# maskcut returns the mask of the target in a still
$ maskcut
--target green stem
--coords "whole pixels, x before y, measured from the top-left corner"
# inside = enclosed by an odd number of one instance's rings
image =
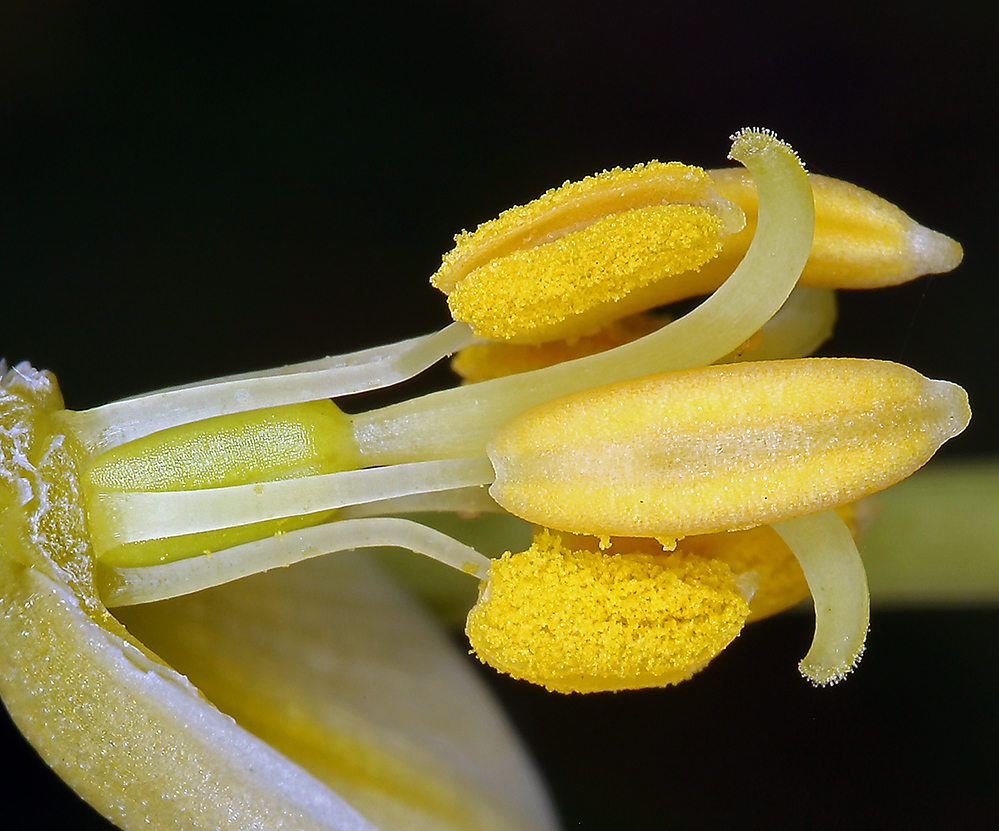
[[[873,600],[878,606],[975,605],[999,603],[999,459],[936,462],[895,486],[871,498],[877,515],[869,530],[861,536],[861,551],[867,570]]]

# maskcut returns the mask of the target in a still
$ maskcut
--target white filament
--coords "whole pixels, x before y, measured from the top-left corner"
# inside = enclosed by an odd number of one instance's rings
[[[186,491],[96,492],[89,503],[90,516],[101,516],[105,521],[95,525],[93,544],[98,555],[117,545],[246,525],[269,520],[298,516],[409,495],[489,484],[495,476],[487,458],[449,459],[310,476],[294,479]],[[112,539],[101,539],[96,529],[102,527],[114,528]]]
[[[177,597],[328,553],[371,547],[400,547],[429,557],[466,573],[485,579],[489,568],[489,560],[477,551],[438,531],[408,520],[396,518],[369,518],[338,521],[265,538],[214,553],[159,565],[131,568],[101,568],[101,600],[109,607],[139,604]]]
[[[229,376],[186,386],[167,389],[130,399],[125,399],[83,412],[66,411],[65,419],[74,434],[94,455],[141,437],[175,426],[217,416],[257,409],[324,399],[371,390],[395,384],[417,375],[444,357],[469,345],[474,339],[467,324],[454,323],[433,334],[380,347],[260,372]]]

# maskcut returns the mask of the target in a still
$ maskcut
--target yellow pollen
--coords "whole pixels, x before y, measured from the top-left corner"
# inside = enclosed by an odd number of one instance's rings
[[[666,276],[696,270],[719,253],[724,223],[706,207],[673,204],[626,211],[606,218],[548,244],[521,251],[494,260],[469,275],[452,290],[448,303],[454,319],[468,322],[479,337],[506,339],[542,330],[600,307],[611,305]]]
[[[712,558],[726,563],[736,573],[754,572],[760,582],[750,602],[750,622],[770,616],[793,606],[810,596],[808,586],[799,564],[788,546],[770,526],[761,526],[743,531],[690,536],[681,543],[683,552],[696,556]]]
[[[703,667],[738,635],[750,611],[727,564],[672,553],[611,555],[592,551],[569,551],[557,536],[543,531],[525,553],[507,554],[492,563],[488,581],[481,585],[479,601],[469,615],[465,630],[476,656],[495,669],[559,692],[589,692],[662,686],[679,683]]]
[[[735,575],[754,574],[758,584],[749,602],[750,613],[747,623],[767,617],[792,607],[809,596],[808,586],[799,564],[788,546],[769,525],[740,531],[688,536],[681,540],[673,540],[669,551],[677,550],[685,557],[695,557],[707,561],[715,560],[727,564]],[[652,538],[628,537],[610,537],[610,547],[601,550],[609,556],[624,552],[631,553],[661,554],[664,549],[663,541]],[[560,532],[563,544],[569,548],[593,548],[597,546],[596,537]],[[852,512],[852,506],[845,506],[837,512],[849,516]]]
[[[651,162],[623,170],[618,168],[552,189],[525,206],[512,208],[468,233],[457,235],[455,248],[446,255],[430,282],[447,295],[454,319],[470,323],[477,335],[535,343],[590,334],[617,318],[661,305],[661,277],[683,274],[682,282],[689,282],[699,267],[719,254],[722,236],[740,231],[745,222],[741,209],[716,194],[711,178],[703,170],[678,163]]]

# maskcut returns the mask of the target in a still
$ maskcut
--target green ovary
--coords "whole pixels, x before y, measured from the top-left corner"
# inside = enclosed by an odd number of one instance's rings
[[[357,469],[358,459],[349,418],[328,399],[227,415],[169,428],[110,450],[96,458],[85,476],[84,495],[89,504],[100,492],[170,492],[252,484]],[[330,519],[336,512],[322,512],[167,538],[115,545],[114,518],[95,511],[89,514],[91,534],[99,551],[98,559],[107,566],[132,567],[168,562],[217,551],[270,535],[314,525]]]

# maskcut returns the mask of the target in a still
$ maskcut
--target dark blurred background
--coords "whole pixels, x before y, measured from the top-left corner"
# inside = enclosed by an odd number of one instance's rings
[[[900,359],[930,376],[957,380],[969,390],[976,418],[944,456],[995,455],[999,452],[999,395],[996,390],[994,241],[997,219],[995,14],[986,3],[685,3],[473,2],[185,5],[9,0],[0,7],[0,355],[56,370],[69,406],[80,409],[163,385],[305,359],[428,332],[447,322],[445,303],[426,282],[456,233],[569,178],[653,158],[721,167],[732,131],[747,124],[771,127],[795,146],[811,171],[848,179],[893,201],[918,220],[963,242],[966,260],[958,271],[892,290],[842,296],[840,328],[826,353]],[[810,615],[791,615],[755,625],[697,679],[677,689],[608,696],[557,697],[487,674],[549,779],[567,829],[850,827],[855,823],[926,828],[993,828],[999,825],[996,779],[999,614],[990,608],[875,612],[866,658],[853,677],[835,689],[814,691],[796,672],[813,630]],[[4,825],[107,827],[48,772],[5,720],[0,740],[17,773],[3,777]]]

